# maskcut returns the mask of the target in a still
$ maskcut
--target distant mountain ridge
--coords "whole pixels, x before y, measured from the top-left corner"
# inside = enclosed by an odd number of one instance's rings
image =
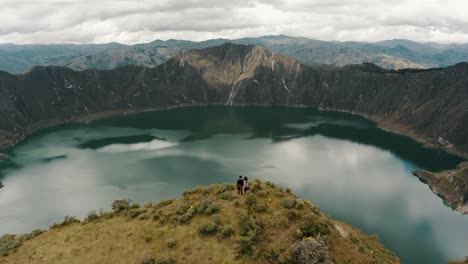
[[[35,65],[45,65],[64,66],[75,70],[96,69],[112,69],[119,66],[128,65],[135,65],[149,67],[154,67],[166,61],[180,50],[187,49],[203,48],[220,45],[229,42],[237,44],[246,44],[262,46],[272,51],[292,57],[307,65],[316,65],[327,64],[339,66],[369,62],[386,69],[421,68],[444,67],[468,60],[468,44],[453,44],[421,43],[399,39],[382,41],[373,43],[365,42],[351,42],[323,41],[299,37],[279,36],[266,36],[255,38],[245,38],[232,40],[224,39],[214,39],[198,42],[182,40],[156,40],[149,43],[126,45],[117,43],[80,45],[74,44],[28,45],[0,44],[0,69],[13,73],[21,73]]]

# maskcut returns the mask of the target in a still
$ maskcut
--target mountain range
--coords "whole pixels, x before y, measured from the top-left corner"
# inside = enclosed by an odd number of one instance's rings
[[[370,62],[387,69],[422,68],[444,67],[468,60],[468,44],[454,44],[420,43],[402,39],[396,39],[372,43],[368,42],[350,42],[324,41],[298,37],[279,35],[254,38],[245,38],[232,40],[226,39],[214,39],[198,42],[179,40],[157,40],[149,43],[130,45],[116,43],[79,45],[75,44],[29,45],[0,44],[0,69],[12,73],[21,73],[36,65],[45,65],[64,66],[75,70],[96,69],[112,69],[119,66],[128,65],[135,65],[149,67],[154,67],[164,62],[181,50],[186,49],[203,48],[220,45],[229,42],[239,44],[262,46],[274,52],[283,54],[296,59],[306,65],[319,65],[326,64],[340,66]]]
[[[38,129],[62,123],[113,114],[198,104],[251,105],[276,105],[303,106],[347,112],[363,115],[379,123],[381,127],[410,136],[432,146],[437,146],[467,156],[468,146],[468,63],[461,63],[441,69],[405,70],[386,70],[369,63],[340,67],[327,65],[308,66],[293,58],[272,52],[261,46],[227,43],[202,49],[181,50],[165,62],[153,68],[131,65],[122,66],[111,70],[93,70],[75,71],[66,67],[50,66],[35,66],[26,73],[16,75],[0,71],[0,147],[10,146]],[[468,176],[465,164],[450,180],[453,200],[447,201],[463,212],[468,201]]]

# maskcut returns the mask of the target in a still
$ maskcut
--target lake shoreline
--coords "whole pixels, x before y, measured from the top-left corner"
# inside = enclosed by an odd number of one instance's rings
[[[40,122],[33,125],[25,131],[15,136],[3,136],[0,140],[0,161],[9,159],[8,150],[21,142],[33,134],[41,130],[66,124],[81,123],[88,123],[97,120],[118,116],[122,116],[147,112],[166,110],[185,107],[218,105],[223,106],[227,104],[213,103],[208,104],[183,104],[165,107],[147,108],[135,108],[121,109],[87,114],[65,120],[53,120]],[[377,127],[383,130],[410,138],[420,143],[429,148],[437,148],[459,156],[464,158],[468,158],[468,153],[450,144],[441,144],[443,141],[437,141],[428,137],[424,137],[420,135],[415,131],[398,123],[387,120],[381,116],[372,116],[367,114],[340,109],[324,108],[316,108],[304,105],[275,105],[281,107],[311,108],[321,111],[341,112],[359,116],[376,123]],[[425,182],[435,194],[441,197],[444,202],[448,203],[450,207],[462,214],[468,214],[464,205],[459,202],[453,202],[457,199],[446,199],[446,197],[453,197],[457,191],[453,191],[456,187],[442,175],[450,175],[456,179],[460,177],[460,172],[468,168],[468,162],[463,162],[458,165],[458,167],[447,171],[436,173],[426,171],[422,174],[429,173],[436,176],[444,182],[444,188],[439,187],[439,181],[426,180],[421,182]],[[274,106],[262,104],[233,104],[230,106],[247,106],[274,107]],[[421,173],[411,173],[422,181]]]

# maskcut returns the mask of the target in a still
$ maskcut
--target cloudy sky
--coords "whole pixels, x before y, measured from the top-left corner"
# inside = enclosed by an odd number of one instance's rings
[[[168,38],[203,40],[213,38],[235,38],[282,34],[307,37],[325,40],[345,40],[374,41],[397,38],[405,38],[417,41],[431,41],[447,43],[456,42],[468,42],[468,0],[462,0],[271,0],[104,0],[0,0],[0,43],[55,43],[64,42],[87,43],[120,42],[130,44]]]

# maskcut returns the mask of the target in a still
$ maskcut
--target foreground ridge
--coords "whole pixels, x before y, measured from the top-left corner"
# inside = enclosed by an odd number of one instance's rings
[[[165,200],[154,203],[145,203],[143,207],[128,200],[117,200],[113,202],[111,211],[90,212],[87,218],[81,221],[74,217],[66,216],[63,222],[52,225],[48,231],[37,230],[25,235],[5,235],[0,240],[0,263],[140,263],[144,264],[159,263],[400,263],[397,257],[382,245],[375,236],[368,236],[347,224],[332,219],[320,211],[318,207],[306,200],[297,198],[289,189],[284,189],[272,183],[255,180],[251,186],[252,192],[245,195],[237,195],[234,185],[222,184],[203,186],[184,192],[182,199]]]

